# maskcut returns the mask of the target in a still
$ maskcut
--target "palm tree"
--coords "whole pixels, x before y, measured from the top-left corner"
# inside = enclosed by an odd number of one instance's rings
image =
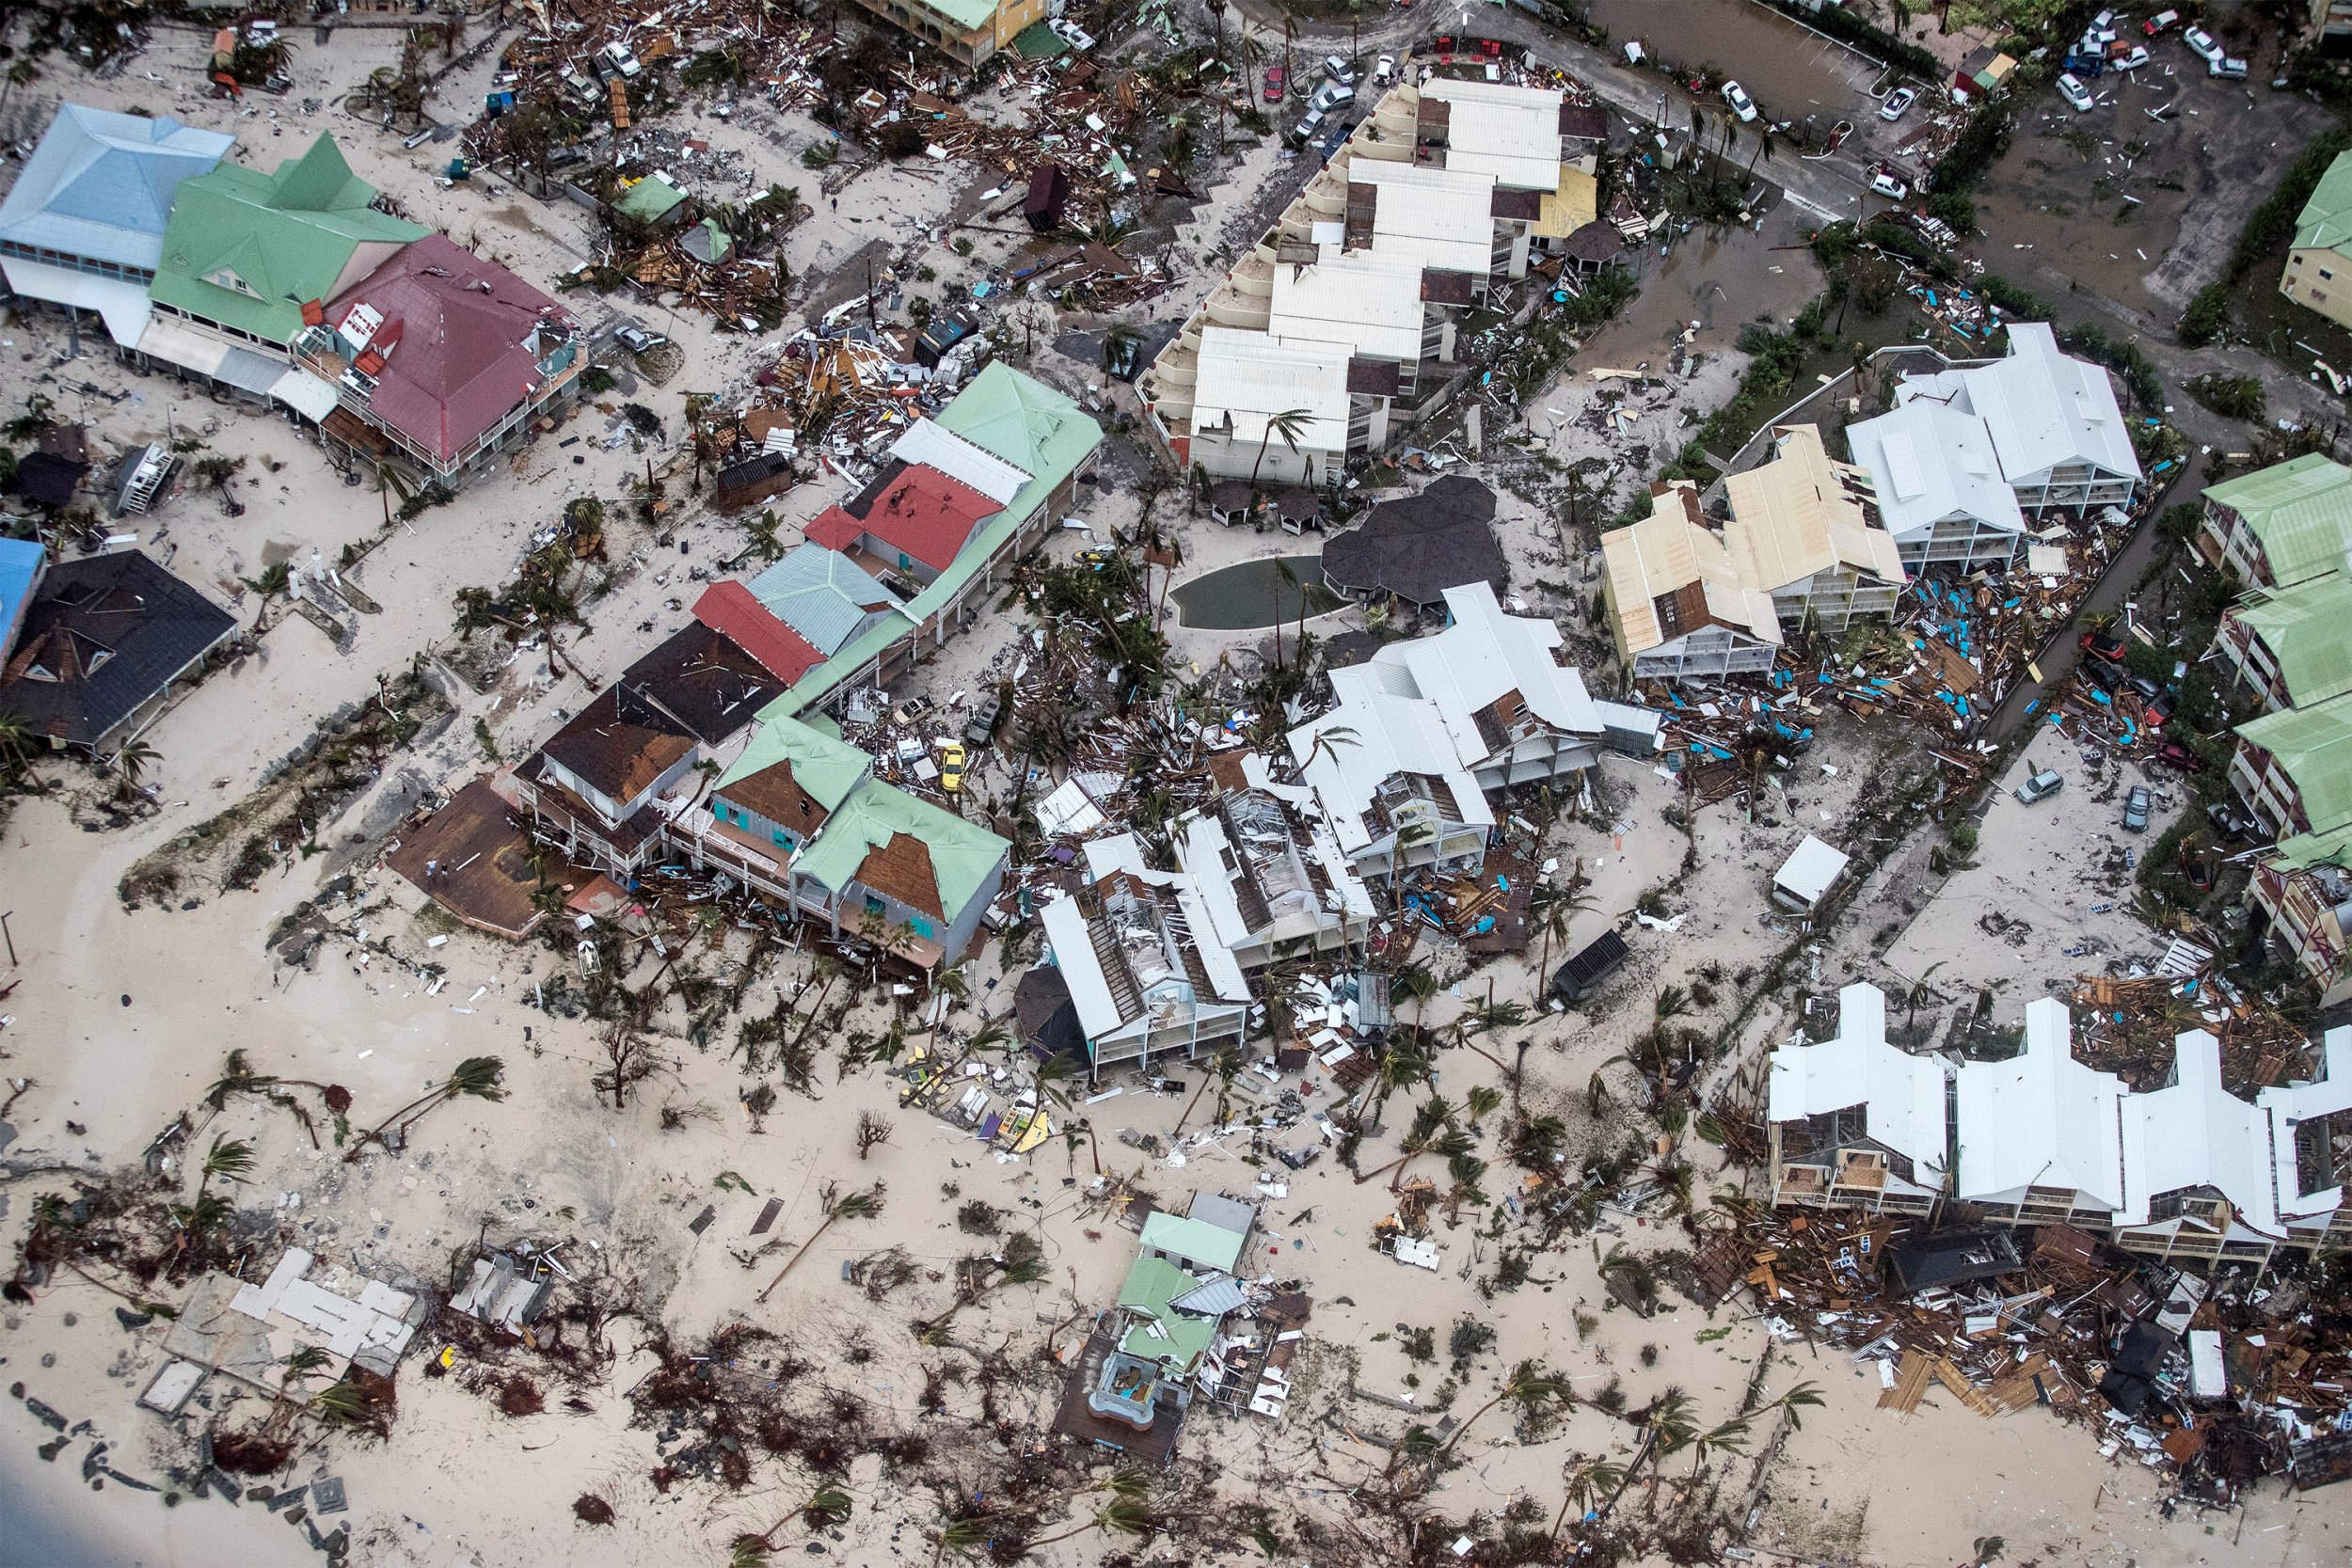
[[[1797,1413],[1800,1408],[1817,1408],[1825,1405],[1825,1401],[1818,1386],[1811,1382],[1801,1382],[1790,1388],[1765,1408],[1777,1408],[1786,1416],[1792,1429],[1801,1429],[1801,1419]]]
[[[951,1553],[960,1559],[972,1557],[990,1545],[989,1523],[983,1518],[967,1517],[945,1520],[934,1537],[935,1548],[932,1562],[934,1568],[944,1555]]]
[[[1574,1395],[1567,1376],[1548,1370],[1538,1358],[1519,1361],[1511,1370],[1499,1392],[1457,1426],[1438,1449],[1439,1453],[1449,1452],[1471,1425],[1498,1404],[1509,1400],[1521,1411],[1523,1418],[1534,1419],[1549,1408],[1573,1402]]]
[[[1944,966],[1944,961],[1939,960],[1923,971],[1909,989],[1906,997],[1907,1009],[1905,1026],[1906,1036],[1911,1035],[1915,1029],[1916,1011],[1921,1003],[1932,994],[1927,984],[1930,977]]]
[[[1401,991],[1415,1003],[1415,1029],[1419,1031],[1427,1000],[1437,994],[1440,988],[1435,974],[1424,964],[1411,963],[1393,973],[1390,979],[1391,993]]]
[[[1470,1117],[1469,1131],[1474,1135],[1478,1132],[1483,1119],[1500,1108],[1503,1098],[1489,1085],[1480,1085],[1468,1089],[1465,1099]]]
[[[1159,1529],[1160,1518],[1150,1504],[1151,1479],[1143,1472],[1133,1470],[1115,1471],[1105,1484],[1113,1496],[1088,1522],[1059,1534],[1028,1543],[1030,1552],[1099,1528],[1145,1539]]]
[[[1692,1478],[1696,1477],[1709,1453],[1720,1452],[1735,1453],[1744,1450],[1750,1425],[1749,1417],[1735,1417],[1710,1429],[1693,1433],[1688,1445],[1693,1453]]]
[[[383,1143],[385,1131],[399,1122],[402,1133],[433,1108],[462,1096],[495,1101],[502,1101],[506,1094],[500,1082],[503,1071],[502,1060],[495,1056],[476,1056],[464,1059],[453,1069],[445,1079],[360,1136],[346,1154],[345,1163],[356,1163],[370,1143]]]
[[[886,1184],[878,1180],[871,1188],[842,1194],[836,1182],[828,1182],[819,1196],[825,1216],[818,1227],[755,1297],[755,1301],[762,1303],[797,1263],[813,1250],[817,1242],[834,1222],[843,1217],[871,1219],[882,1212]]]
[[[1536,975],[1540,1001],[1541,988],[1549,984],[1549,956],[1554,943],[1566,943],[1576,916],[1596,909],[1597,900],[1586,891],[1581,858],[1565,888],[1554,888],[1548,884],[1539,886],[1535,898],[1537,918],[1544,937]]]
[[[1620,1489],[1626,1481],[1626,1468],[1600,1459],[1579,1464],[1569,1477],[1561,1512],[1552,1528],[1551,1536],[1556,1541],[1572,1509],[1582,1518],[1593,1513],[1593,1503],[1603,1495]]]
[[[261,604],[253,630],[257,636],[262,631],[270,601],[289,592],[292,578],[290,568],[286,562],[280,562],[266,567],[259,578],[240,578],[246,588],[261,595]]]
[[[243,1141],[215,1136],[199,1168],[199,1198],[203,1196],[215,1178],[241,1183],[246,1180],[255,1163],[251,1147]]]
[[[1124,323],[1117,323],[1105,332],[1102,352],[1103,365],[1106,373],[1112,373],[1129,353],[1137,349],[1142,340],[1140,332],[1134,326]]]
[[[1759,161],[1769,164],[1776,149],[1770,122],[1760,125],[1756,134],[1756,150],[1753,154],[1746,172],[1752,176]]]
[[[1393,1171],[1391,1192],[1400,1191],[1403,1169],[1412,1160],[1424,1153],[1467,1150],[1470,1146],[1466,1136],[1453,1130],[1454,1106],[1441,1096],[1434,1096],[1417,1109],[1414,1119],[1403,1141],[1401,1155],[1389,1164],[1356,1177],[1357,1184],[1363,1184]]]
[[[21,769],[34,755],[35,736],[31,723],[22,713],[12,710],[0,710],[0,760],[4,760],[10,773]]]
[[[1294,408],[1267,416],[1262,438],[1260,451],[1249,479],[1250,488],[1255,491],[1263,460],[1272,438],[1279,434],[1294,455],[1298,453],[1297,441],[1312,416],[1310,409]]]
[[[388,459],[376,459],[373,466],[373,476],[382,502],[384,526],[388,531],[393,520],[391,497],[396,493],[404,506],[416,496],[417,488],[405,470]]]
[[[125,742],[114,757],[114,766],[120,773],[126,785],[135,788],[140,778],[150,766],[160,761],[160,753],[150,743],[135,738]]]

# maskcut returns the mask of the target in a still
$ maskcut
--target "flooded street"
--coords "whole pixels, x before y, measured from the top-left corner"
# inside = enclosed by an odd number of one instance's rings
[[[1823,277],[1804,240],[1816,222],[1801,210],[1783,202],[1765,215],[1760,232],[1755,225],[1730,230],[1695,229],[1675,239],[1663,261],[1648,261],[1640,275],[1641,294],[1625,312],[1603,328],[1575,357],[1574,369],[1661,367],[1682,332],[1697,323],[1690,351],[1713,355],[1733,348],[1742,325],[1764,315],[1782,326],[1822,291]]]
[[[1638,40],[1656,57],[1693,72],[1710,63],[1739,81],[1764,113],[1776,121],[1802,121],[1809,115],[1853,118],[1880,71],[1873,63],[1748,0],[1589,0],[1590,20],[1609,30],[1613,54],[1628,40]]]

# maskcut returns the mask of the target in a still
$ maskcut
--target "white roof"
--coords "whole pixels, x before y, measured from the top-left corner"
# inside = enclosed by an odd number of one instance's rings
[[[1049,837],[1066,834],[1084,834],[1104,825],[1106,819],[1100,809],[1074,778],[1058,786],[1034,807],[1041,831]]]
[[[2232,1202],[2243,1226],[2267,1236],[2283,1237],[2274,1189],[2268,1116],[2222,1088],[2218,1039],[2201,1029],[2175,1037],[2175,1081],[2158,1091],[2123,1097],[2122,1132],[2126,1191],[2115,1219],[2119,1225],[2148,1224],[2152,1198],[2185,1188],[2214,1187]]]
[[[959,481],[1001,505],[1009,505],[1031,475],[928,419],[921,419],[899,436],[889,448],[891,454],[911,465],[922,464]]]
[[[1075,897],[1063,896],[1044,905],[1040,911],[1047,939],[1048,950],[1070,992],[1081,1025],[1090,1039],[1116,1032],[1123,1019],[1103,973],[1088,927],[1088,922]]]
[[[2035,1185],[2078,1191],[2101,1205],[2121,1207],[2123,1187],[2118,1111],[2123,1086],[2114,1074],[2093,1070],[2073,1057],[2069,1009],[2056,999],[2041,998],[2026,1006],[2025,1048],[2019,1055],[2000,1062],[1966,1062],[1958,1070],[1957,1113],[1960,1134],[1958,1196],[1964,1200],[1988,1199]]]
[[[1577,671],[1553,659],[1561,636],[1550,620],[1503,614],[1489,584],[1480,582],[1445,591],[1451,625],[1433,637],[1388,644],[1364,664],[1329,672],[1339,706],[1292,733],[1289,741],[1344,849],[1357,852],[1372,841],[1361,816],[1383,783],[1399,772],[1443,779],[1468,823],[1493,821],[1471,769],[1489,755],[1476,716],[1514,689],[1536,719],[1563,733],[1597,737],[1603,725]],[[1329,744],[1315,745],[1329,731]]]
[[[2110,473],[2138,478],[2142,473],[2106,369],[2069,357],[2059,350],[2046,323],[2010,322],[2010,355],[2002,359],[1905,379],[1897,390],[1898,403],[1959,394],[1953,404],[1984,420],[2005,481],[2013,485],[2034,481],[2060,465],[2088,462]]]
[[[1270,416],[1299,409],[1307,416],[1295,439],[1300,451],[1343,451],[1346,448],[1349,408],[1347,386],[1348,349],[1341,343],[1278,342],[1264,333],[1210,325],[1201,331],[1192,420],[1194,435],[1226,433],[1235,441],[1255,445],[1266,436]],[[1274,445],[1285,444],[1278,434]]]
[[[2271,1118],[2271,1143],[2276,1169],[2274,1182],[2283,1220],[2323,1221],[2342,1206],[2344,1195],[2341,1184],[2301,1195],[2296,1156],[2294,1128],[2298,1121],[2352,1111],[2352,1025],[2329,1030],[2325,1037],[2322,1078],[2312,1082],[2259,1089],[2256,1101]]]
[[[1965,516],[2010,532],[2025,532],[2026,524],[2014,493],[2004,477],[1984,420],[1929,399],[1914,399],[1877,418],[1849,426],[1846,436],[1856,465],[1870,471],[1880,519],[1899,542],[1924,532],[1945,517]]]
[[[19,294],[99,312],[115,342],[125,347],[136,347],[151,317],[151,302],[148,289],[141,284],[11,257],[0,261],[11,290]]]
[[[1489,173],[1364,158],[1351,160],[1347,173],[1348,182],[1378,186],[1373,224],[1373,254],[1425,267],[1486,276],[1492,269],[1494,177]]]
[[[1810,907],[1826,894],[1843,873],[1851,858],[1809,832],[1775,874],[1774,886],[1786,890]]]
[[[1794,1044],[1773,1051],[1769,1081],[1769,1118],[1774,1122],[1794,1121],[1860,1104],[1867,1106],[1867,1133],[1872,1140],[1912,1160],[1920,1185],[1935,1185],[1947,1155],[1945,1068],[1935,1057],[1910,1054],[1885,1042],[1884,995],[1874,986],[1855,983],[1840,990],[1840,1037],[1816,1044]]]
[[[1414,363],[1420,359],[1425,308],[1422,300],[1421,266],[1370,253],[1348,254],[1335,248],[1315,264],[1276,263],[1268,330],[1278,341],[1343,344],[1354,355]]]
[[[1558,89],[1519,87],[1476,80],[1436,78],[1422,86],[1422,96],[1449,103],[1447,168],[1491,174],[1502,185],[1518,189],[1551,191],[1558,185],[1561,144],[1560,113],[1563,95]]]

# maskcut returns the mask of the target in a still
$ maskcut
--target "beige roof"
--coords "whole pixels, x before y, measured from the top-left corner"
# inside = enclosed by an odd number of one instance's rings
[[[1702,587],[1709,617],[1776,646],[1781,641],[1778,620],[1769,594],[1742,583],[1723,538],[1705,526],[1693,487],[1684,481],[1653,490],[1655,509],[1651,517],[1602,535],[1604,562],[1616,611],[1621,652],[1628,657],[1666,642],[1653,601],[1696,583]]]
[[[1560,164],[1556,191],[1541,198],[1539,221],[1530,232],[1536,238],[1563,239],[1597,219],[1597,178],[1569,164]]]
[[[1906,580],[1894,536],[1873,523],[1863,503],[1870,499],[1869,478],[1860,470],[1829,458],[1814,425],[1796,425],[1777,430],[1773,460],[1728,478],[1724,489],[1731,515],[1724,537],[1742,584],[1769,593],[1841,564],[1893,583]]]

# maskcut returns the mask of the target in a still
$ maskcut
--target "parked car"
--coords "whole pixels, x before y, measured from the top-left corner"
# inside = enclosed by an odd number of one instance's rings
[[[2249,69],[2249,62],[2242,57],[2225,56],[2209,61],[2209,74],[2216,77],[2242,79],[2248,76]]]
[[[2125,675],[2121,664],[2102,659],[2086,659],[2080,668],[2082,675],[2099,689],[2110,695],[2117,693],[2124,685]]]
[[[1378,56],[1374,71],[1375,84],[1385,85],[1394,80],[1396,72],[1396,60],[1394,55],[1385,53]]]
[[[1326,111],[1319,107],[1311,107],[1295,127],[1295,134],[1303,139],[1311,140],[1322,126],[1327,117]]]
[[[1869,187],[1875,193],[1899,202],[1907,198],[1908,186],[1883,164],[1873,169]]]
[[[2119,663],[2124,657],[2125,644],[2123,638],[2108,630],[2094,627],[2082,634],[2080,645],[2085,654],[2094,658]]]
[[[2217,832],[2226,840],[2234,842],[2245,838],[2255,830],[2255,823],[2227,801],[2216,801],[2206,807],[2207,818]]]
[[[2160,728],[2167,723],[2178,709],[2180,699],[2179,693],[2167,688],[2146,703],[2144,717],[2150,728]]]
[[[1882,103],[1879,113],[1882,119],[1890,122],[1898,120],[1904,115],[1916,100],[1916,89],[1904,86],[1889,93]]]
[[[2127,678],[2132,690],[2145,703],[2153,703],[2164,689],[2162,684],[2151,677],[2140,675],[2132,675]]]
[[[2062,776],[2053,769],[2044,769],[2034,774],[2013,792],[2022,803],[2034,804],[2062,790],[2064,783]]]
[[[1724,82],[1721,94],[1741,122],[1753,122],[1758,118],[1758,111],[1739,82],[1735,80]]]
[[[933,699],[923,696],[914,696],[902,701],[892,709],[891,716],[894,722],[902,725],[911,725],[925,718],[936,710],[937,705]]]
[[[2201,28],[2192,26],[2184,31],[2183,40],[2187,48],[2210,66],[2226,56],[2224,48],[2213,36]]]
[[[1321,68],[1328,81],[1351,87],[1356,85],[1358,78],[1354,67],[1345,57],[1335,55],[1326,58]]]
[[[2155,38],[2179,23],[2179,12],[2173,9],[2165,9],[2149,18],[2143,24],[2143,33],[2150,38]]]
[[[968,755],[963,745],[951,741],[943,746],[940,766],[940,779],[942,791],[951,795],[960,792],[962,786]]]
[[[2182,847],[2180,864],[2182,872],[2192,887],[2201,893],[2211,893],[2216,881],[2216,869],[2214,860],[2209,852],[2193,852],[2185,843]]]
[[[2055,85],[2062,99],[2078,113],[2090,111],[2093,106],[2093,97],[2080,79],[2071,71],[2058,76]]]
[[[2138,69],[2149,64],[2152,57],[2149,51],[2143,45],[2134,45],[2112,58],[2111,69],[2121,71],[2127,71]]]
[[[2128,832],[2144,832],[2148,828],[2153,801],[2152,792],[2143,784],[2129,789],[2122,816],[2122,827]]]
[[[964,733],[965,741],[971,746],[986,746],[991,742],[1001,720],[1002,703],[998,695],[991,691],[976,704],[972,718]]]
[[[1268,66],[1264,73],[1263,96],[1265,103],[1271,103],[1282,102],[1288,80],[1288,73],[1285,68],[1279,65]]]
[[[2203,759],[2182,741],[2166,741],[2157,751],[2154,760],[2185,773],[2201,771],[2204,766]]]
[[[1096,40],[1075,24],[1061,18],[1048,20],[1048,28],[1064,41],[1073,51],[1081,53],[1093,49]]]
[[[609,74],[617,74],[625,78],[633,78],[640,74],[643,65],[623,43],[616,40],[602,46],[596,57],[596,65],[600,71]]]
[[[1311,107],[1327,113],[1354,101],[1356,94],[1354,87],[1334,82],[1327,82],[1317,88],[1311,102]]]

